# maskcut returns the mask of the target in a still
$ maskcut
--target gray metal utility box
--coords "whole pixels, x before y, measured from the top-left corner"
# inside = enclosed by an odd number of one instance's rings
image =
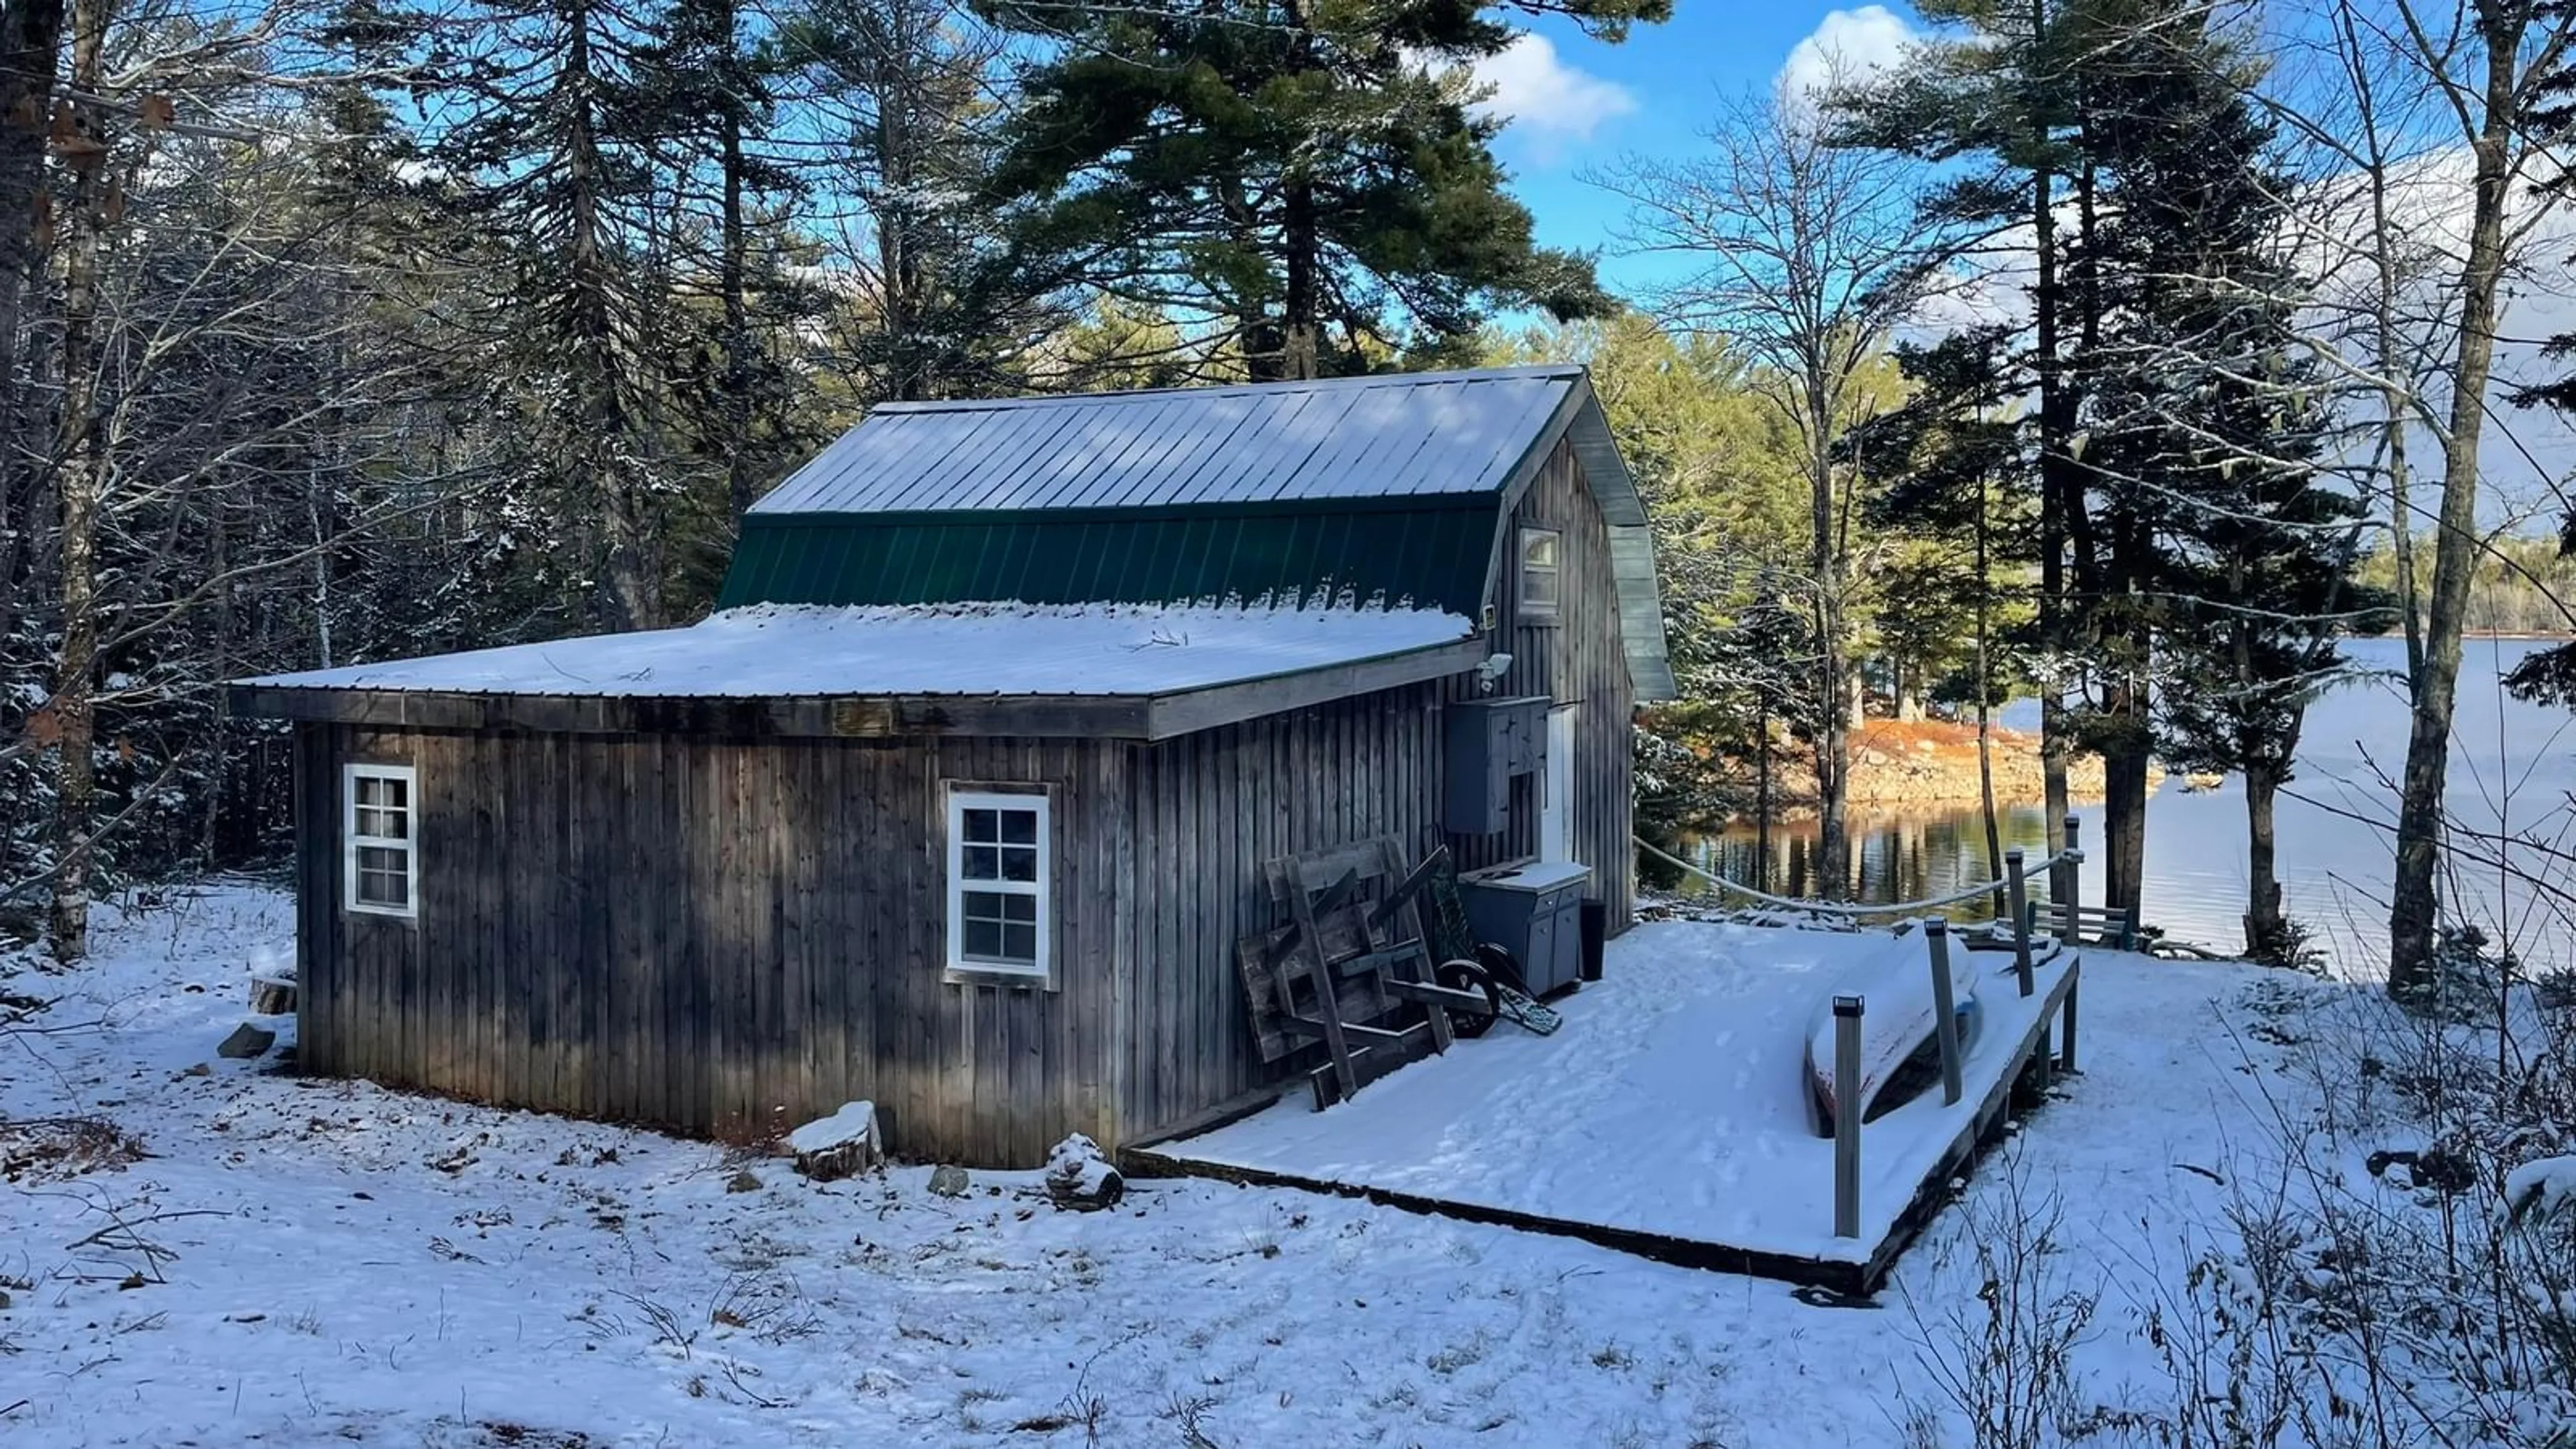
[[[1446,728],[1446,788],[1444,814],[1446,829],[1459,834],[1494,834],[1507,828],[1511,777],[1542,771],[1545,762],[1548,695],[1455,701],[1448,706]]]
[[[1560,862],[1494,867],[1460,876],[1460,897],[1476,939],[1502,945],[1513,954],[1532,993],[1544,994],[1577,982],[1581,966],[1580,906],[1591,869],[1578,863]]]

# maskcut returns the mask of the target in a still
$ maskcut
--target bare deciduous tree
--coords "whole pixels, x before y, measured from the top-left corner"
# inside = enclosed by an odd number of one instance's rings
[[[1621,238],[1631,252],[1678,258],[1689,270],[1656,298],[1670,325],[1721,335],[1754,364],[1754,384],[1779,410],[1797,436],[1808,485],[1807,605],[1818,648],[1811,717],[1801,721],[1814,744],[1820,827],[1820,871],[1830,895],[1845,889],[1849,858],[1847,813],[1850,714],[1845,703],[1855,692],[1851,590],[1857,488],[1845,440],[1852,427],[1888,402],[1869,385],[1889,341],[1939,282],[1945,238],[1924,223],[1915,201],[1924,173],[1907,157],[1837,145],[1815,94],[1785,86],[1729,105],[1707,133],[1707,153],[1678,161],[1631,159],[1591,179],[1631,204]]]
[[[2497,426],[2493,402],[2502,289],[2527,257],[2555,201],[2534,189],[2536,165],[2550,146],[2540,97],[2567,60],[2571,20],[2561,7],[2529,0],[2338,0],[2323,27],[2312,78],[2291,67],[2273,99],[2276,117],[2314,153],[2310,166],[2329,174],[2310,190],[2316,204],[2290,209],[2323,284],[2309,312],[2315,354],[2357,393],[2375,399],[2374,438],[2354,448],[2353,481],[2387,516],[2410,664],[2412,723],[2398,815],[2390,919],[2390,990],[2412,996],[2425,987],[2437,944],[2438,878],[2453,710],[2472,581],[2496,532],[2482,485],[2481,449]],[[2414,436],[2428,437],[2439,457],[2432,499],[2423,499],[2406,449]],[[2432,531],[2430,579],[2417,577],[2416,530]]]

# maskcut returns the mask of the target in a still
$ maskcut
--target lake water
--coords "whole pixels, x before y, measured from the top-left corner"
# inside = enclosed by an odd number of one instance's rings
[[[2340,968],[2367,973],[2384,959],[2385,907],[2393,860],[2394,779],[2402,770],[2408,735],[2403,641],[2394,638],[2351,641],[2344,647],[2363,671],[2311,705],[2293,780],[2278,803],[2277,840],[2286,911],[2320,936]],[[2554,851],[2576,851],[2576,715],[2514,701],[2499,686],[2501,675],[2542,644],[2516,640],[2471,640],[2464,651],[2449,780],[2453,828],[2521,838],[2508,855],[2519,867],[2567,884],[2572,873]],[[2143,916],[2174,939],[2231,951],[2241,947],[2247,849],[2242,783],[2232,775],[2219,789],[2194,794],[2171,778],[2150,798]],[[1880,902],[1935,897],[1986,880],[1981,813],[1972,809],[1937,814],[1865,817],[1855,838],[1861,899]],[[2547,908],[2551,889],[2512,881],[2493,867],[2468,866],[2445,886],[2446,905],[2511,943],[2533,966],[2576,964],[2576,946],[2560,913]],[[1811,895],[1812,822],[1772,827],[1770,890],[1782,895]],[[1689,842],[1689,855],[1727,879],[1755,883],[1760,856],[1750,822]],[[2042,810],[2029,801],[2003,810],[2003,839],[2035,860],[2045,855]],[[2102,899],[2099,804],[2077,804],[2091,858],[2083,865],[2083,900]],[[2037,730],[2037,702],[2017,701],[2000,720],[2014,729]]]

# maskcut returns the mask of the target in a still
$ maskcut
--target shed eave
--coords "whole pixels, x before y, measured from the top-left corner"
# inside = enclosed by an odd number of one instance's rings
[[[1148,697],[1133,695],[810,694],[766,696],[553,694],[358,687],[312,687],[238,683],[228,687],[232,711],[244,716],[422,730],[517,730],[580,734],[677,734],[734,737],[877,737],[919,735],[1145,738]]]
[[[1636,700],[1640,703],[1672,702],[1680,695],[1671,670],[1649,519],[1634,478],[1618,450],[1604,412],[1586,374],[1577,387],[1563,432],[1583,470],[1585,480],[1602,512],[1609,537],[1613,579],[1625,655]]]
[[[1483,665],[1492,656],[1491,636],[1480,633],[1439,645],[1156,696],[1150,702],[1148,738],[1157,740],[1459,674]]]
[[[1485,662],[1491,640],[1473,635],[1437,645],[1158,694],[875,695],[835,694],[754,697],[552,694],[234,683],[228,690],[232,712],[241,716],[419,730],[518,730],[580,734],[681,734],[735,737],[854,738],[981,736],[1155,740],[1463,672]]]

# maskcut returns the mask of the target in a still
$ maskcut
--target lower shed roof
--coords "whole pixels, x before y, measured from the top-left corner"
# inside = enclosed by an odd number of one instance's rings
[[[241,680],[234,687],[238,713],[430,728],[518,727],[586,732],[680,731],[787,735],[998,734],[1160,738],[1336,698],[1453,674],[1481,663],[1489,648],[1466,618],[1432,609],[993,604],[836,607],[764,605],[728,610],[685,628],[596,636]]]

